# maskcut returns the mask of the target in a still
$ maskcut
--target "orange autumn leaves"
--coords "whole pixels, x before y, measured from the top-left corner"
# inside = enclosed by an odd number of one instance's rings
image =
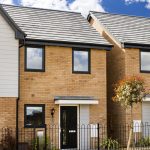
[[[114,86],[114,97],[112,98],[114,102],[119,102],[123,107],[127,108],[128,106],[132,107],[134,103],[141,103],[145,97],[148,93],[146,90],[145,86],[145,82],[143,78],[139,76],[129,76],[131,77],[127,77],[122,80],[121,80],[116,84]]]

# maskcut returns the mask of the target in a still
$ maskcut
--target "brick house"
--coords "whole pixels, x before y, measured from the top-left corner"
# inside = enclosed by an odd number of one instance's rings
[[[148,18],[131,16],[114,14],[94,12],[90,12],[89,17],[88,15],[88,20],[95,29],[109,42],[115,46],[112,49],[107,55],[107,72],[108,104],[108,121],[114,124],[129,123],[130,119],[130,110],[126,110],[122,108],[119,104],[112,102],[113,90],[113,84],[119,80],[126,76],[134,75],[138,75],[142,76],[145,80],[148,89],[150,86],[150,73],[149,75],[150,69],[150,19]],[[136,120],[146,122],[150,122],[150,100],[148,95],[143,103],[136,106],[133,111],[133,119]]]
[[[0,79],[0,116],[1,122],[0,127],[6,126],[30,128],[35,127],[44,127],[45,124],[58,124],[62,127],[72,122],[72,126],[79,124],[100,123],[107,124],[107,107],[106,72],[106,51],[109,51],[113,47],[103,37],[99,36],[99,33],[93,28],[89,24],[79,13],[51,10],[5,5],[0,5],[0,64],[1,68]],[[60,147],[67,148],[77,147],[77,142],[70,146],[61,142]],[[73,136],[77,137],[76,130]],[[62,135],[60,135],[62,141],[64,140]],[[66,134],[71,134],[66,131]]]

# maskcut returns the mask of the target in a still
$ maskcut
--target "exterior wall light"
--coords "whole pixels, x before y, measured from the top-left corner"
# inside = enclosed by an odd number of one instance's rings
[[[51,114],[52,118],[54,117],[55,109],[53,107],[51,110]]]

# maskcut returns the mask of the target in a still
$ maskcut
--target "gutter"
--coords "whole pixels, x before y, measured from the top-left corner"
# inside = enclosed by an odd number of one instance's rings
[[[86,43],[75,42],[61,41],[56,41],[44,40],[36,39],[38,40],[28,39],[26,38],[25,44],[28,45],[44,45],[57,46],[72,47],[88,48],[93,48],[103,50],[101,49],[107,50],[108,50],[108,51],[112,49],[113,45],[109,44],[111,45],[104,44],[100,44]]]
[[[24,42],[22,45],[18,47],[18,98],[16,100],[16,150],[20,149],[19,148],[18,146],[19,140],[19,107],[20,93],[20,48],[24,46],[25,44]]]
[[[133,48],[146,49],[150,49],[150,44],[145,44],[131,43],[122,43],[123,47],[126,48]]]

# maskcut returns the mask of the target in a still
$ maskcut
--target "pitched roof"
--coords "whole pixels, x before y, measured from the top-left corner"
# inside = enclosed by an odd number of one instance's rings
[[[84,19],[80,13],[69,12],[67,11],[63,11],[44,9],[25,7],[16,6],[8,5],[1,5],[1,6],[5,12],[21,30],[27,35],[25,39],[52,41],[63,42],[80,43],[87,44],[111,46],[103,37],[99,36],[98,32],[90,26],[88,22]]]
[[[135,16],[122,15],[116,14],[103,13],[97,12],[91,12],[91,14],[92,14],[108,29],[110,33],[122,43],[139,44],[150,44],[150,18],[139,17]]]

